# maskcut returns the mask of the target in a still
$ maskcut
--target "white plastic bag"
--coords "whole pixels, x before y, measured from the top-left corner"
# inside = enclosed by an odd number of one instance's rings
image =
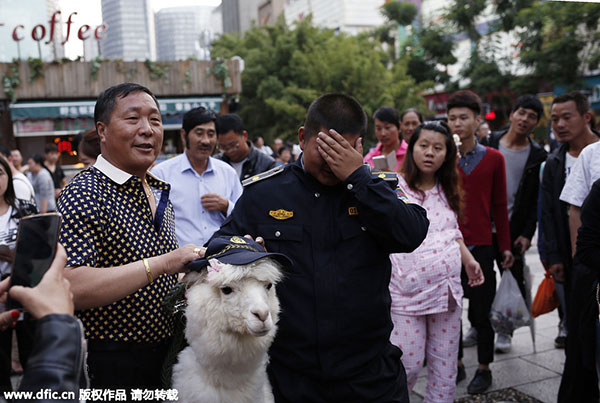
[[[501,281],[495,296],[490,312],[490,320],[495,332],[499,333],[510,334],[516,329],[523,326],[528,326],[532,323],[532,318],[515,279],[510,270],[504,270]]]

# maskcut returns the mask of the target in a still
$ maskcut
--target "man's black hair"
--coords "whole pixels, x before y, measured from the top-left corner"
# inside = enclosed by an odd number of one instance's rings
[[[45,161],[42,155],[38,154],[35,154],[30,157],[35,163],[40,165],[45,168]]]
[[[116,103],[117,98],[122,99],[135,92],[144,92],[151,96],[156,104],[157,109],[160,109],[157,99],[149,89],[136,83],[123,83],[104,90],[97,99],[94,111],[94,123],[101,122],[108,124]]]
[[[536,97],[532,95],[521,95],[516,101],[512,108],[513,113],[520,108],[529,109],[533,110],[537,115],[537,120],[539,121],[543,115],[544,111],[543,109],[543,105],[540,100]]]
[[[4,145],[0,145],[0,154],[1,154],[6,157],[7,160],[10,157],[11,151],[8,147]]]
[[[575,103],[578,112],[582,116],[589,111],[590,107],[588,97],[580,91],[573,91],[568,93],[559,95],[553,99],[552,105],[572,101]]]
[[[474,92],[470,90],[460,90],[455,92],[448,98],[447,105],[447,113],[453,108],[460,107],[465,107],[469,109],[474,113],[475,117],[480,116],[482,108],[482,103],[480,97]]]
[[[51,152],[55,152],[58,153],[58,146],[54,143],[48,143],[44,148],[44,154],[47,154]]]
[[[367,116],[359,102],[355,99],[347,95],[336,93],[329,93],[319,97],[310,105],[304,125],[305,137],[307,139],[317,134],[319,131],[333,129],[342,134],[358,134],[362,137],[366,134],[367,124]]]
[[[216,122],[216,128],[217,134],[225,134],[230,131],[234,131],[237,135],[242,135],[244,130],[243,121],[239,115],[231,113],[233,114],[226,114],[218,116]]]
[[[394,124],[398,129],[399,127],[401,118],[400,117],[397,110],[395,108],[387,106],[382,106],[375,111],[373,118],[387,123]]]
[[[215,122],[216,126],[217,114],[213,111],[205,108],[201,106],[201,107],[194,108],[185,113],[183,117],[182,128],[187,135],[194,127],[202,124],[210,122]]]

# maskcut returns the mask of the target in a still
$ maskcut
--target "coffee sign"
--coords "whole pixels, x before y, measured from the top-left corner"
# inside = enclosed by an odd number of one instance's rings
[[[48,44],[54,40],[55,32],[55,27],[58,22],[58,17],[61,13],[61,11],[57,11],[52,14],[48,27],[42,24],[35,25],[30,32],[24,25],[20,24],[15,26],[12,31],[12,40],[18,42],[24,39],[29,33],[34,41],[40,42],[47,38],[47,40],[43,43]],[[87,24],[83,24],[77,31],[77,38],[82,41],[84,41],[93,37],[97,40],[103,40],[107,29],[107,25],[103,23],[97,26],[92,30],[91,26]],[[78,12],[72,12],[68,17],[66,24],[66,35],[64,39],[61,43],[63,45],[70,39],[71,31],[71,26],[73,23],[73,18]],[[0,22],[0,26],[4,26],[6,24]]]

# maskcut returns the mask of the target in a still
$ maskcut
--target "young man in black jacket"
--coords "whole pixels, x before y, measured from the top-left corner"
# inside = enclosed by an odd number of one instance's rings
[[[569,205],[559,199],[567,177],[571,169],[584,147],[598,140],[598,135],[589,132],[588,127],[590,117],[589,110],[589,102],[586,96],[578,91],[557,96],[553,101],[551,112],[552,128],[555,136],[562,144],[549,155],[544,168],[541,189],[541,219],[540,224],[544,230],[541,243],[546,254],[546,261],[548,269],[554,278],[558,292],[565,295],[570,283],[570,278],[572,263],[572,255],[568,213]],[[567,313],[568,301],[561,301],[563,312]]]
[[[522,294],[525,299],[525,285],[523,272],[524,264],[524,255],[531,245],[531,241],[536,230],[540,164],[546,160],[547,155],[544,149],[533,140],[530,136],[543,114],[543,105],[535,96],[525,95],[518,98],[513,107],[510,116],[510,127],[506,130],[492,133],[489,138],[489,146],[498,149],[503,155],[506,162],[507,196],[511,241],[515,260],[511,270],[519,285]],[[512,335],[499,333],[496,344],[496,352],[503,353],[510,351]]]
[[[216,158],[220,159],[232,166],[236,171],[241,181],[271,169],[275,167],[276,164],[273,158],[261,152],[248,141],[248,132],[244,130],[242,118],[235,114],[227,114],[218,116],[216,123],[217,137],[222,154],[217,155]]]

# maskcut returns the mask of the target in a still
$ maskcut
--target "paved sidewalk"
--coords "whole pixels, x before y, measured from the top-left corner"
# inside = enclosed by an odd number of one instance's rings
[[[493,378],[493,383],[488,392],[511,387],[545,403],[552,403],[556,402],[562,372],[565,360],[564,350],[554,348],[554,340],[558,332],[558,310],[535,318],[536,351],[535,353],[529,328],[520,328],[515,331],[511,352],[507,354],[495,354],[494,362],[490,364]],[[477,365],[477,352],[475,346],[464,349],[464,363],[466,368],[467,378],[460,383],[457,388],[456,399],[470,396],[465,389],[474,375]],[[526,254],[526,261],[530,268],[532,279],[532,294],[534,297],[538,287],[544,276],[544,269],[540,262],[535,243]],[[422,373],[410,397],[411,402],[423,402],[426,384],[426,367]],[[469,327],[467,316],[468,299],[463,302],[463,331],[465,334]],[[497,283],[501,279],[497,273]]]

